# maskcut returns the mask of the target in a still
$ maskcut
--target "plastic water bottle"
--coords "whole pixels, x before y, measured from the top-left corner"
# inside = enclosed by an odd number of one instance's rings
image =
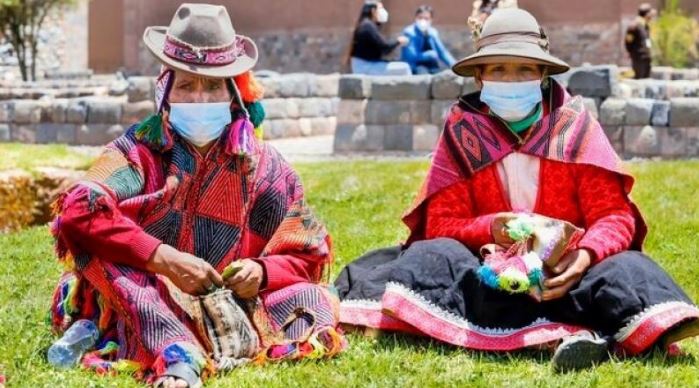
[[[82,319],[73,323],[60,339],[55,342],[48,350],[48,361],[52,366],[60,368],[69,368],[75,366],[86,351],[92,348],[95,344],[99,336],[99,332],[93,321]]]

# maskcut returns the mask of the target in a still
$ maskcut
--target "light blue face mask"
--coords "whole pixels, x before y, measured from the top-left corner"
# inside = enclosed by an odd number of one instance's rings
[[[481,91],[480,100],[489,106],[492,112],[503,119],[509,122],[515,122],[523,119],[533,112],[537,105],[542,102],[541,80],[533,80],[535,81],[515,82],[505,82],[483,81],[483,86]]]
[[[229,102],[221,102],[219,103],[170,103],[169,121],[173,128],[178,134],[191,143],[196,146],[201,147],[219,138],[227,125],[231,123],[232,119]]]

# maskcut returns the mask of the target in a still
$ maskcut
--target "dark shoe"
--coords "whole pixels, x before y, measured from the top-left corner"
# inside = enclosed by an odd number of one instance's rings
[[[554,371],[561,373],[577,370],[586,369],[605,361],[608,357],[608,342],[594,333],[587,331],[581,331],[563,339],[556,349],[552,359],[552,364]]]

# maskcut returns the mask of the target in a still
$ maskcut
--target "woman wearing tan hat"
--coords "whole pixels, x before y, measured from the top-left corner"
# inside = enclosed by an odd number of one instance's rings
[[[558,370],[580,369],[604,360],[612,349],[628,355],[642,354],[655,347],[665,348],[686,337],[699,334],[699,310],[668,274],[640,251],[646,232],[645,222],[629,197],[634,179],[621,170],[621,164],[598,122],[586,110],[580,97],[572,97],[548,75],[568,71],[568,65],[548,52],[548,39],[533,16],[522,9],[497,10],[485,22],[476,44],[478,52],[456,63],[452,70],[461,76],[474,76],[481,91],[461,97],[450,111],[425,183],[403,220],[412,232],[406,246],[373,251],[344,269],[336,282],[341,298],[341,323],[422,334],[459,346],[481,350],[506,351],[535,346],[556,346],[552,364]]]
[[[53,230],[60,258],[70,269],[61,279],[54,298],[52,320],[55,330],[62,331],[79,319],[93,320],[100,330],[96,349],[83,357],[83,366],[101,371],[129,369],[157,385],[172,387],[198,386],[207,374],[245,362],[245,358],[223,357],[227,350],[250,349],[245,356],[259,362],[269,359],[294,359],[335,355],[346,343],[337,331],[336,297],[319,285],[331,260],[330,236],[305,203],[300,178],[275,150],[258,140],[256,131],[265,115],[260,106],[261,90],[250,73],[259,55],[251,38],[236,34],[225,7],[205,4],[182,4],[176,12],[169,27],[147,27],[143,42],[164,65],[156,86],[157,114],[130,128],[126,134],[110,143],[83,179],[59,198]],[[216,302],[233,300],[230,289],[246,313],[237,305]],[[209,308],[219,308],[221,315],[210,314]],[[220,319],[233,318],[227,327]],[[196,298],[203,295],[215,295],[208,299]],[[201,308],[211,316],[205,320]]]

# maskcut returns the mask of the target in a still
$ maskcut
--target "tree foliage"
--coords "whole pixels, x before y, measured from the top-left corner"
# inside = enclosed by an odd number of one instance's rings
[[[680,68],[693,67],[699,59],[699,51],[697,45],[699,41],[699,24],[696,19],[682,10],[680,0],[666,0],[658,18],[653,24],[651,28],[652,39],[655,47],[654,54],[654,59],[657,64],[665,66],[671,66]]]
[[[48,14],[56,8],[74,4],[77,0],[0,0],[0,32],[8,41],[11,45],[17,58],[23,80],[36,79],[36,61],[38,50],[38,34]]]

